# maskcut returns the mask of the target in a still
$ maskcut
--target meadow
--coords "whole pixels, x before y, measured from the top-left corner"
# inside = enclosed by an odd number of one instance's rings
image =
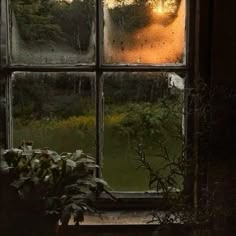
[[[171,92],[168,86],[168,74],[158,73],[105,73],[103,80],[103,108],[101,112],[104,124],[103,141],[102,175],[114,190],[121,191],[142,191],[149,190],[148,181],[148,175],[145,169],[139,168],[136,150],[141,144],[145,152],[147,160],[154,169],[163,164],[163,155],[167,152],[172,159],[181,154],[183,143],[182,137],[183,133],[182,124],[183,114],[182,110],[183,101],[181,92],[177,90]],[[92,73],[17,73],[14,78],[13,89],[14,96],[13,103],[13,128],[14,146],[18,148],[23,140],[33,141],[34,148],[40,148],[47,147],[58,152],[73,152],[78,149],[95,156],[96,152],[96,125],[95,96],[96,92],[95,79]]]
[[[141,191],[148,190],[148,173],[143,169],[138,167],[136,148],[142,143],[146,153],[147,159],[151,164],[153,168],[160,166],[163,160],[157,157],[161,154],[160,142],[164,145],[168,151],[169,155],[179,155],[182,146],[181,140],[175,137],[178,131],[176,127],[181,124],[181,117],[172,116],[167,112],[167,108],[161,107],[161,105],[146,104],[131,104],[124,106],[117,107],[104,116],[104,144],[102,166],[102,172],[103,176],[114,190],[119,191]],[[19,146],[22,140],[32,140],[35,147],[48,147],[59,152],[71,152],[79,148],[94,156],[96,152],[96,130],[95,115],[89,115],[85,116],[72,116],[68,118],[47,120],[48,119],[25,121],[19,118],[14,119],[14,142],[15,146]]]

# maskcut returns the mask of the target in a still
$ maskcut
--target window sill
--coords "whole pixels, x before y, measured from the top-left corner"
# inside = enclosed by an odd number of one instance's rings
[[[137,212],[157,210],[160,211],[165,210],[167,209],[167,205],[165,200],[161,192],[151,191],[147,191],[149,192],[112,192],[113,199],[109,196],[106,194],[102,194],[95,204],[98,210],[101,211],[112,211],[110,212],[119,211],[128,211]]]
[[[85,221],[80,224],[83,225],[144,225],[149,224],[149,223],[152,219],[152,211],[140,211],[142,210],[136,211],[128,211],[122,210],[124,211],[107,211],[96,213],[89,213],[85,214],[84,220]],[[72,219],[69,223],[70,225],[74,225],[73,220]]]

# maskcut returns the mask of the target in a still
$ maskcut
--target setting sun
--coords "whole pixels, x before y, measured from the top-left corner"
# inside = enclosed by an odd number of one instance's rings
[[[154,12],[159,14],[163,14],[164,12],[164,10],[162,6],[158,6],[152,10],[154,11]]]

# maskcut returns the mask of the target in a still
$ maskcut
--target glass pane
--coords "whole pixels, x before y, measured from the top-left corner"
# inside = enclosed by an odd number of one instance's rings
[[[137,148],[142,147],[146,154],[146,159],[154,169],[163,163],[163,153],[166,149],[171,158],[182,155],[183,133],[183,99],[184,79],[175,73],[120,73],[106,73],[104,76],[104,119],[105,123],[104,134],[104,145],[103,176],[109,183],[114,190],[121,191],[138,191],[149,190],[148,183],[148,174],[143,168],[137,169],[140,163],[137,159]]]
[[[104,49],[105,63],[118,63],[125,64],[129,63],[142,64],[185,64],[185,30],[186,0],[106,0],[104,7]]]
[[[93,73],[15,73],[13,77],[13,127],[14,147],[20,146],[23,140],[28,141],[33,141],[33,146],[36,148],[48,147],[58,152],[73,152],[80,149],[93,155],[95,154],[95,141],[96,137],[95,132],[95,78]]]
[[[95,14],[95,0],[51,0],[11,0],[11,39],[12,61],[14,63],[39,64],[59,64],[82,63],[90,63],[94,62],[95,54],[95,28],[94,24]]]

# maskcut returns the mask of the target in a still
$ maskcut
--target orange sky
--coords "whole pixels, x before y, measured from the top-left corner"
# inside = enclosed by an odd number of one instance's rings
[[[186,1],[182,0],[178,13],[178,15],[174,21],[174,22],[167,26],[163,25],[159,23],[155,22],[155,15],[153,15],[153,22],[149,25],[144,28],[138,30],[131,35],[126,35],[117,39],[117,35],[116,31],[119,31],[110,23],[106,22],[106,17],[105,20],[105,53],[105,57],[108,62],[135,63],[149,63],[160,64],[175,63],[179,62],[179,59],[184,52],[185,40],[185,2]],[[114,47],[110,41],[111,41],[112,36],[116,37],[116,41],[122,42],[122,47]],[[156,14],[154,11],[152,14]]]

